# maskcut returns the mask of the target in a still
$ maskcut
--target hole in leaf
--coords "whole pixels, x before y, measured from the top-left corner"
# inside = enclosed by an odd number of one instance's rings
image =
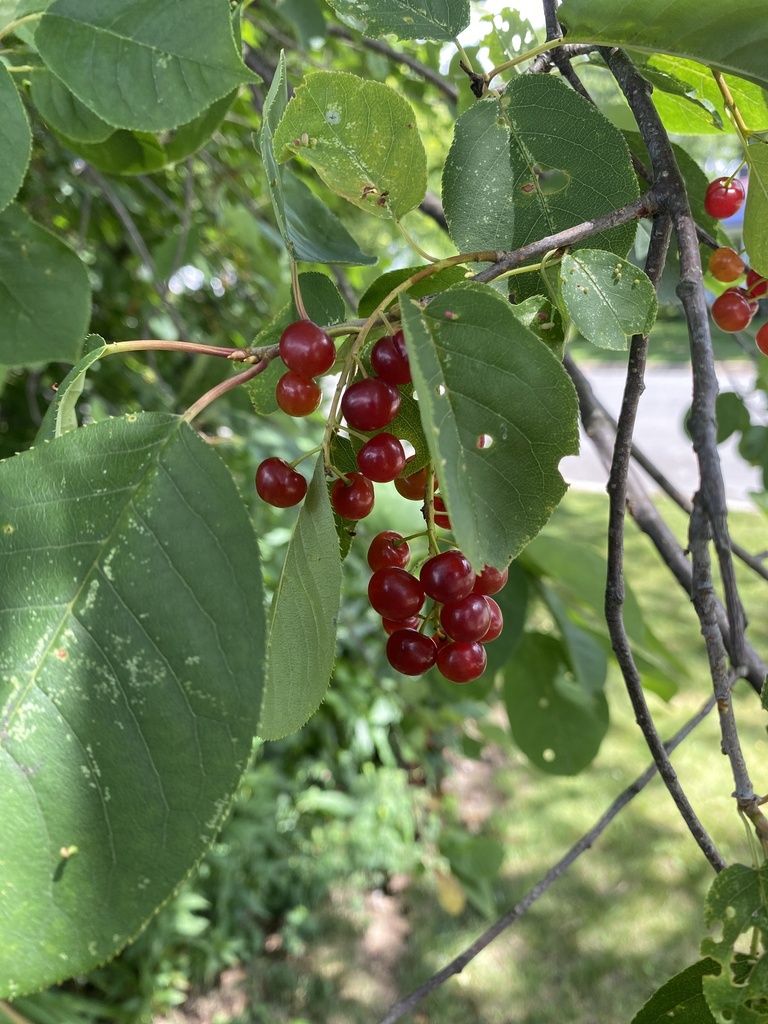
[[[491,447],[494,442],[494,438],[489,434],[484,433],[478,436],[476,443],[477,449],[486,449]]]
[[[435,388],[435,392],[438,396],[442,396],[446,394],[446,389],[444,385],[440,384]]]
[[[555,751],[550,748],[548,748],[543,751],[542,756],[543,760],[548,763],[552,763],[556,757]]]

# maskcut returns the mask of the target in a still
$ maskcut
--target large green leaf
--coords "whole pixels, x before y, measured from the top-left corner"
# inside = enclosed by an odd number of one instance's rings
[[[70,432],[0,465],[0,805],[0,892],[0,997],[10,997],[92,969],[130,942],[213,841],[250,753],[261,701],[265,629],[259,558],[252,528],[230,475],[213,451],[180,418],[166,414],[133,414]]]
[[[443,174],[443,202],[452,237],[460,250],[514,249],[624,205],[638,197],[638,185],[627,147],[619,131],[593,106],[558,79],[534,74],[510,80],[502,97],[490,97],[474,105],[459,118]],[[626,256],[636,232],[632,224],[598,234],[581,244]]]
[[[341,562],[333,514],[329,499],[322,457],[320,457],[294,529],[272,606],[269,632],[267,677],[258,734],[266,740],[278,739],[302,727],[320,705],[326,692],[333,665],[341,586]]]
[[[373,215],[400,217],[420,203],[426,191],[426,158],[413,110],[405,99],[386,85],[341,72],[317,72],[308,76],[290,101],[274,135],[274,148],[280,162],[297,155],[315,167],[328,188]]]
[[[427,39],[451,41],[470,24],[470,0],[377,0],[373,3],[363,2],[359,0],[327,0],[339,14],[356,19],[362,26],[367,36],[377,36],[392,33],[403,39]]]
[[[60,240],[35,222],[15,203],[0,213],[0,292],[4,296],[0,306],[0,363],[11,365],[40,363],[56,360],[74,362],[86,332],[90,314],[90,287],[86,269],[75,253]]]
[[[101,119],[75,97],[73,93],[51,72],[46,68],[39,68],[31,77],[31,98],[39,113],[51,129],[70,140],[90,144],[103,142],[115,132],[114,126]]]
[[[768,234],[765,229],[768,222],[768,142],[754,142],[746,151],[750,174],[744,217],[743,237],[751,268],[763,276],[768,277]]]
[[[358,315],[367,319],[393,289],[422,269],[423,266],[405,267],[389,271],[374,280],[361,297],[358,304]],[[415,299],[433,294],[465,279],[467,270],[463,267],[452,266],[437,272],[415,283],[406,293],[409,297]]]
[[[4,209],[15,197],[25,176],[30,157],[32,140],[29,123],[17,89],[7,68],[0,62],[0,210]]]
[[[356,265],[373,265],[377,257],[368,255],[363,252],[338,218],[311,190],[304,182],[287,169],[281,169],[289,249],[294,259],[311,262]]]
[[[666,53],[703,63],[755,83],[764,88],[768,87],[768,66],[765,60],[765,51],[768,44],[768,7],[763,0],[744,0],[737,9],[721,0],[615,0],[609,5],[596,3],[592,0],[564,0],[558,11],[558,17],[566,31],[568,42],[586,42],[627,47],[641,51]]]
[[[595,249],[583,249],[573,254],[564,254],[560,266],[560,293],[569,317],[584,338],[601,348],[620,350],[626,349],[628,336],[649,333],[654,323],[658,305],[655,289],[646,274],[637,267],[611,253]]]
[[[520,748],[537,767],[551,774],[574,775],[588,766],[597,753],[608,726],[608,707],[602,691],[585,689],[573,678],[565,649],[557,637],[529,632],[524,636],[504,672],[504,699],[513,737]]]
[[[676,1024],[715,1024],[715,1019],[709,1009],[703,994],[702,981],[703,977],[716,972],[718,968],[716,961],[711,958],[705,958],[690,966],[670,979],[660,987],[636,1015],[632,1019],[631,1024],[668,1024],[672,1021]]]
[[[440,294],[424,310],[413,301],[401,302],[402,317],[422,420],[457,543],[475,567],[488,564],[503,568],[538,533],[567,489],[557,467],[562,457],[578,450],[577,407],[575,391],[559,360],[516,318],[505,298],[491,288],[469,282],[455,285]],[[489,446],[477,447],[483,434],[492,438]]]
[[[103,0],[54,0],[44,15],[34,37],[42,59],[83,104],[114,127],[147,132],[164,131],[188,122],[217,100],[253,78],[237,52],[226,0]]]

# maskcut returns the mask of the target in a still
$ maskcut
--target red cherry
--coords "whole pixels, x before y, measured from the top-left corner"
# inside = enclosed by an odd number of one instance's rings
[[[420,579],[426,593],[435,600],[442,603],[457,601],[469,594],[474,586],[476,576],[467,558],[458,550],[450,550],[429,558],[421,568]]]
[[[490,566],[485,566],[481,573],[478,575],[473,590],[474,593],[488,596],[499,592],[507,583],[509,570],[507,568],[500,570]]]
[[[735,250],[729,247],[719,247],[713,251],[708,262],[708,267],[710,272],[717,281],[731,283],[745,274],[746,265]]]
[[[313,380],[304,377],[289,369],[279,380],[276,387],[276,399],[280,408],[289,415],[295,417],[307,416],[317,409],[321,401],[322,393],[318,384]]]
[[[750,297],[754,299],[759,299],[765,297],[768,293],[768,280],[751,269],[747,272],[746,283],[746,289]]]
[[[452,529],[449,517],[446,513],[446,508],[444,500],[441,495],[434,495],[434,518],[435,524],[439,527],[448,530]]]
[[[487,657],[485,649],[479,642],[466,643],[462,642],[455,642],[442,646],[437,652],[437,668],[445,678],[457,683],[466,683],[479,677],[485,670],[487,663]]]
[[[739,290],[729,289],[713,301],[711,311],[712,319],[721,330],[728,333],[734,333],[742,330],[748,326],[753,316],[753,311],[747,298]]]
[[[454,640],[467,642],[481,640],[487,632],[491,624],[491,612],[486,598],[478,594],[471,593],[460,600],[443,605],[440,614],[440,624],[445,633]]]
[[[372,483],[360,473],[348,473],[346,479],[337,479],[331,489],[330,501],[334,509],[341,518],[355,521],[366,517],[373,509],[375,497],[374,489]]]
[[[399,494],[409,500],[423,501],[426,495],[427,479],[427,467],[425,466],[421,469],[409,474],[408,473],[395,479],[395,487]],[[406,461],[405,467],[414,460],[415,456],[410,456]]]
[[[424,603],[424,590],[418,579],[403,569],[395,567],[385,567],[373,573],[368,586],[368,595],[371,605],[378,614],[387,619],[402,620],[409,618],[418,613]]]
[[[335,362],[336,354],[333,341],[320,327],[308,320],[300,320],[289,325],[284,329],[279,342],[279,355],[288,368],[307,378],[318,376],[327,372]]]
[[[396,387],[379,378],[372,377],[356,382],[348,386],[344,392],[341,402],[342,412],[349,426],[362,431],[375,431],[386,427],[396,416],[400,406],[400,394]]]
[[[394,531],[385,531],[376,535],[371,542],[367,555],[368,564],[373,571],[389,566],[393,566],[405,569],[410,557],[410,549],[408,543],[404,541],[401,535]],[[393,543],[397,541],[401,543]]]
[[[486,596],[486,600],[489,606],[491,616],[491,620],[489,628],[485,635],[480,639],[483,644],[489,643],[498,638],[502,631],[503,627],[503,615],[501,609],[494,599]]]
[[[745,191],[741,182],[736,178],[720,177],[711,182],[706,189],[704,200],[704,206],[707,213],[715,219],[726,219],[738,212],[745,200]]]
[[[371,364],[380,378],[394,385],[401,385],[409,383],[412,379],[407,350],[403,333],[401,329],[391,336],[384,336],[376,342],[371,351]]]
[[[382,618],[382,625],[385,632],[389,635],[400,629],[418,629],[421,619],[417,616],[412,616],[404,620],[397,620]]]
[[[406,675],[421,675],[434,665],[437,657],[437,648],[432,638],[409,628],[397,630],[391,634],[387,642],[386,651],[387,658],[391,666],[397,671]]]
[[[272,457],[263,461],[258,467],[255,480],[257,493],[266,502],[278,508],[286,508],[296,505],[305,497],[307,490],[307,481],[303,476],[282,459],[276,457]]]
[[[392,433],[382,432],[369,439],[363,446],[357,454],[357,463],[360,470],[370,479],[377,482],[389,482],[395,479],[403,469],[406,461],[405,453],[401,443]]]
[[[768,355],[768,323],[761,326],[756,335],[756,344],[759,351],[765,355]]]

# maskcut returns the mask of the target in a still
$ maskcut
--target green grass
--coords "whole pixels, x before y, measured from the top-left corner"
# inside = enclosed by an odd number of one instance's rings
[[[703,933],[702,904],[714,874],[680,819],[658,778],[628,806],[590,850],[523,917],[464,970],[428,998],[410,1020],[446,1024],[527,1024],[628,1022],[654,990],[671,975],[696,960]],[[267,994],[254,976],[254,993],[269,1002],[248,1023],[305,1021],[320,1024],[367,1024],[379,1019],[393,990],[405,995],[474,940],[489,923],[469,907],[455,917],[440,908],[435,882],[427,875],[413,881],[400,900],[409,931],[404,950],[385,977],[378,963],[367,963],[358,946],[366,916],[339,910],[360,898],[339,883],[338,903],[323,909],[316,946],[300,961],[284,961],[284,987]],[[612,668],[607,686],[613,725],[591,769],[576,778],[547,777],[534,769],[513,749],[495,774],[497,797],[487,830],[503,840],[507,853],[495,893],[500,913],[519,899],[650,762],[616,670]],[[662,737],[670,736],[704,701],[710,687],[697,622],[685,594],[671,580],[646,540],[630,527],[627,539],[627,574],[655,631],[689,667],[678,694],[668,705],[650,693],[648,699]],[[745,832],[734,807],[727,759],[721,755],[716,716],[711,715],[672,757],[677,773],[697,812],[727,860],[751,862]],[[602,496],[570,493],[548,527],[560,535],[602,548],[607,504]],[[765,716],[753,691],[741,683],[735,697],[746,755],[757,791],[768,791]],[[768,650],[763,581],[741,570],[744,600],[752,619],[751,641],[760,651]],[[734,515],[732,533],[751,551],[765,549],[766,517],[743,513]],[[680,538],[684,537],[685,517],[666,503],[662,507]]]

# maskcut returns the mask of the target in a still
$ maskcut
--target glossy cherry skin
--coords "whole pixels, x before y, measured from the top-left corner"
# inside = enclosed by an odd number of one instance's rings
[[[765,297],[768,293],[768,280],[751,269],[747,272],[746,283],[746,289],[751,298],[758,299]]]
[[[745,329],[749,324],[753,315],[753,310],[747,298],[735,289],[729,289],[721,295],[713,302],[711,310],[712,319],[723,332],[732,333]]]
[[[455,683],[466,683],[478,678],[485,670],[487,663],[487,657],[485,649],[481,643],[477,642],[466,643],[457,642],[444,645],[438,650],[437,659],[437,667],[441,674],[446,678]]]
[[[357,453],[357,463],[360,471],[370,479],[377,482],[390,482],[396,478],[405,466],[406,458],[402,444],[395,436],[387,432],[382,432],[369,439]]]
[[[382,618],[382,626],[386,633],[390,635],[399,629],[410,629],[417,630],[420,624],[420,620],[419,616],[412,616],[404,620],[395,620]]]
[[[440,624],[444,632],[455,641],[469,642],[481,640],[487,632],[491,624],[491,614],[490,607],[485,597],[479,594],[470,593],[460,600],[443,605],[440,614]]]
[[[424,591],[418,579],[403,569],[396,567],[386,567],[374,572],[369,582],[368,589],[369,601],[376,612],[384,618],[395,620],[404,620],[416,615],[424,604]]]
[[[272,457],[263,461],[258,467],[255,480],[257,493],[265,502],[279,508],[287,508],[295,505],[302,501],[307,492],[307,482],[305,478],[282,459],[276,457]]]
[[[371,364],[377,375],[382,379],[394,385],[401,385],[409,383],[412,379],[405,339],[402,331],[397,331],[394,335],[381,337],[374,345],[371,351]]]
[[[746,272],[746,265],[736,251],[729,247],[719,247],[713,251],[708,262],[708,267],[710,272],[716,280],[727,283],[738,280]]]
[[[706,212],[715,219],[726,219],[738,212],[745,200],[745,191],[741,182],[736,178],[719,177],[709,184],[705,192],[704,205]]]
[[[499,570],[490,566],[486,566],[477,577],[473,589],[474,593],[487,596],[492,595],[500,591],[507,584],[509,569]]]
[[[421,469],[409,474],[396,478],[394,482],[396,490],[405,498],[409,500],[423,501],[426,495],[427,479],[427,466],[421,467]],[[405,468],[407,469],[408,463],[413,461],[414,456],[410,456],[406,461]]]
[[[319,386],[314,380],[304,377],[289,369],[279,380],[276,386],[276,400],[280,408],[289,415],[295,417],[307,416],[317,409],[322,399],[322,392]]]
[[[760,329],[757,332],[755,341],[759,351],[765,355],[768,355],[768,323],[762,325]]]
[[[352,383],[345,389],[341,402],[342,412],[349,426],[365,432],[380,430],[393,421],[399,410],[401,399],[398,389],[380,378],[372,377]]]
[[[438,602],[447,603],[460,600],[471,592],[476,580],[476,576],[467,558],[458,550],[450,550],[431,557],[425,562],[420,571],[420,579],[426,594]]]
[[[371,542],[367,555],[368,564],[373,571],[389,566],[405,569],[410,558],[410,549],[408,543],[404,541],[401,535],[394,531],[383,531],[375,536]]]
[[[335,361],[336,355],[334,343],[326,333],[317,325],[308,320],[301,320],[288,325],[282,334],[279,343],[279,355],[287,367],[307,379],[327,373]]]
[[[452,529],[449,517],[446,513],[446,508],[444,500],[441,495],[435,495],[434,500],[434,519],[436,526],[448,530]]]
[[[489,643],[498,638],[502,631],[503,627],[503,615],[501,609],[497,603],[493,598],[485,597],[489,607],[491,615],[491,620],[489,628],[485,635],[480,639],[483,644]]]
[[[387,642],[386,651],[387,658],[391,666],[397,671],[406,675],[421,675],[435,664],[437,657],[437,648],[432,638],[420,633],[413,629],[407,628],[397,630],[391,634]]]
[[[333,508],[341,518],[356,521],[366,517],[374,507],[375,495],[372,483],[360,473],[348,473],[346,479],[337,479],[331,489],[330,499]]]

